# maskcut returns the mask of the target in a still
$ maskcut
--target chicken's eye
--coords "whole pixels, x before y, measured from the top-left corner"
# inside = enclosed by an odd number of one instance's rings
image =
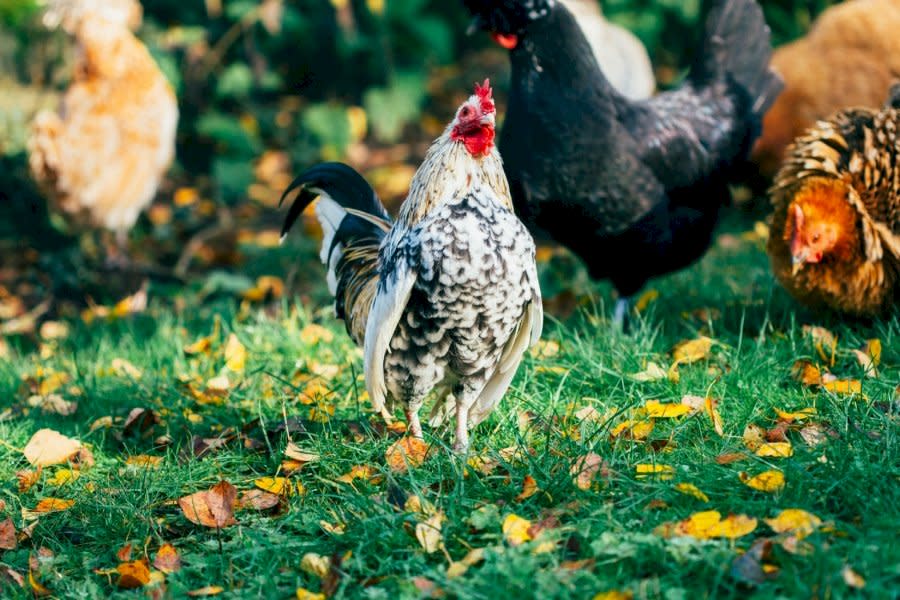
[[[814,243],[818,243],[821,237],[822,236],[818,233],[817,233],[812,236],[812,242]]]
[[[471,108],[467,106],[464,106],[461,110],[459,115],[463,118],[468,118],[471,114]]]

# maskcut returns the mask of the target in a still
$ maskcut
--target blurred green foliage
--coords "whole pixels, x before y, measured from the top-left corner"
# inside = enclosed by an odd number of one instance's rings
[[[284,149],[298,165],[343,156],[351,145],[364,139],[369,145],[394,144],[411,131],[431,104],[440,103],[440,86],[429,86],[435,72],[459,72],[468,65],[466,76],[477,77],[482,54],[489,46],[487,36],[465,36],[468,17],[460,2],[441,0],[154,0],[144,2],[144,23],[139,34],[177,90],[181,108],[178,161],[184,176],[210,175],[214,193],[221,200],[233,204],[243,199],[253,178],[252,163],[266,148]],[[64,52],[69,45],[63,36],[42,31],[37,0],[0,0],[0,71],[14,77],[16,85],[61,91],[71,71]],[[649,50],[662,75],[675,72],[690,61],[698,36],[698,21],[708,8],[708,0],[603,0],[606,17],[636,32]],[[814,16],[832,2],[828,0],[763,0],[776,41],[781,43],[805,32]],[[20,151],[21,142],[6,141],[5,152]],[[18,106],[18,120],[30,116],[28,106]]]

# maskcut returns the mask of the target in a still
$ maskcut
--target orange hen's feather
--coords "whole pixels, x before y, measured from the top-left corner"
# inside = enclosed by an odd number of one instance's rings
[[[843,108],[855,106],[878,106],[882,102],[885,91],[900,72],[900,4],[897,0],[853,0],[833,6],[820,15],[807,35],[775,50],[771,65],[784,78],[785,88],[764,118],[762,134],[754,147],[753,158],[763,175],[770,177],[775,174],[789,144],[817,121]]]
[[[898,85],[884,109],[847,109],[819,122],[791,145],[771,191],[774,208],[768,250],[775,275],[786,289],[799,301],[812,307],[825,307],[855,315],[874,315],[890,309],[900,295],[900,89]],[[803,250],[816,249],[812,256]],[[794,265],[797,252],[801,259]]]

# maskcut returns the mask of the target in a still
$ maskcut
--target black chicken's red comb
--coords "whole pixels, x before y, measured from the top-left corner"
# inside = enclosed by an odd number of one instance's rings
[[[475,93],[480,100],[481,108],[484,112],[495,112],[495,106],[492,95],[492,89],[490,85],[490,81],[487,77],[482,84],[475,83]]]

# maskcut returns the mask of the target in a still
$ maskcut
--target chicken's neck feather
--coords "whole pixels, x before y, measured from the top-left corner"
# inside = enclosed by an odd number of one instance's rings
[[[492,189],[505,208],[513,210],[509,188],[499,153],[494,147],[484,156],[477,158],[471,155],[464,142],[451,139],[450,127],[432,144],[411,182],[409,193],[400,211],[395,227],[412,227],[438,206],[461,199],[471,190],[486,186]]]

